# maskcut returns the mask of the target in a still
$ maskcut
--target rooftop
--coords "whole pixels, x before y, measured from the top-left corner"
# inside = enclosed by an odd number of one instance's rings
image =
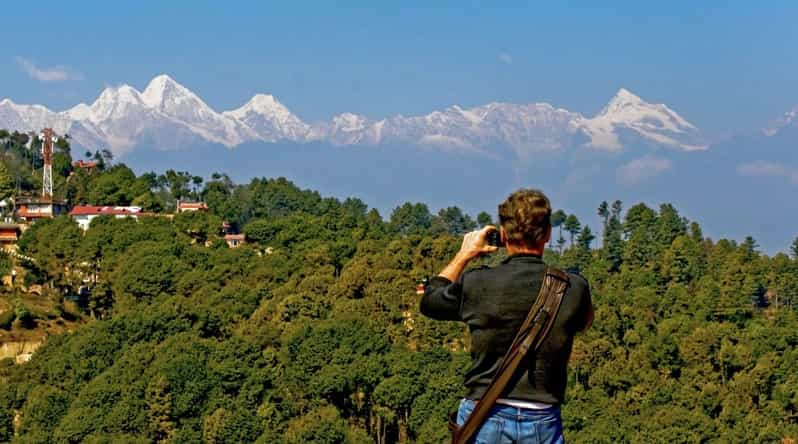
[[[83,168],[94,168],[99,164],[95,161],[89,161],[77,160],[72,162],[72,166],[74,167]]]
[[[184,209],[206,209],[208,208],[206,203],[202,202],[180,202],[179,204],[179,208]]]
[[[69,212],[70,216],[91,215],[143,215],[140,207],[122,207],[100,206],[76,206]]]

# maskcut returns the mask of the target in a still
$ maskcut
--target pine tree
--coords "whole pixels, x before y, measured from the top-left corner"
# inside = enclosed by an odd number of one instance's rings
[[[559,254],[562,254],[563,252],[564,247],[566,243],[566,239],[563,237],[561,233],[560,234],[557,240],[557,245]]]
[[[605,257],[610,264],[610,269],[615,272],[619,269],[622,262],[624,251],[624,242],[622,237],[623,231],[623,226],[619,219],[614,214],[610,219],[608,225],[605,230],[605,235],[603,248]]]
[[[697,222],[692,222],[690,225],[690,236],[695,242],[699,243],[703,241],[703,234],[702,230],[700,226]]]
[[[638,268],[646,266],[651,260],[657,257],[657,249],[655,243],[655,230],[657,222],[657,213],[643,204],[637,204],[629,209],[625,215],[625,219],[622,225],[622,230],[626,238],[623,255],[623,260],[626,265],[632,268]]]
[[[576,235],[579,231],[581,227],[581,224],[578,219],[575,215],[571,214],[565,219],[564,226],[565,230],[570,233],[570,244],[573,248],[574,244]]]
[[[609,215],[610,217],[609,206],[606,201],[602,201],[598,208],[597,213],[600,218],[602,218],[603,224],[603,245],[606,245],[608,224],[609,224]]]
[[[172,396],[168,389],[168,383],[166,379],[162,374],[150,381],[146,391],[146,400],[148,408],[149,418],[149,429],[156,442],[168,441],[175,434],[175,424],[172,418]]]
[[[656,239],[659,245],[662,249],[669,247],[675,238],[682,234],[686,234],[686,221],[681,217],[676,209],[670,204],[662,204],[660,208],[659,216],[657,222],[657,228]]]
[[[476,223],[457,206],[441,209],[432,221],[432,226],[433,232],[447,232],[450,234],[460,236],[472,230],[476,227]]]
[[[794,259],[798,260],[798,237],[796,237],[792,243],[790,249],[793,259]]]
[[[611,210],[611,217],[615,218],[620,219],[622,211],[623,206],[622,205],[622,201],[618,200],[617,200],[613,202]]]
[[[757,249],[759,246],[753,237],[747,236],[743,242],[740,247],[743,252],[743,256],[748,263],[754,259],[759,256]]]
[[[491,215],[485,211],[481,211],[477,216],[477,224],[481,227],[483,227],[489,225],[493,225],[493,221]]]
[[[623,227],[620,219],[622,210],[622,205],[621,201],[617,200],[612,204],[611,212],[606,201],[603,201],[598,208],[598,215],[603,218],[603,226],[602,239],[603,255],[610,264],[610,270],[617,270],[621,265],[623,254]]]
[[[585,225],[580,232],[577,241],[577,250],[578,264],[581,270],[589,265],[591,258],[591,244],[595,237],[589,227],[590,226]]]
[[[562,254],[564,243],[565,245],[565,240],[562,233],[563,228],[563,224],[567,218],[566,214],[563,210],[559,209],[551,215],[551,223],[552,227],[558,228],[559,234],[557,240],[557,244],[559,249],[559,253]]]
[[[589,226],[585,225],[580,232],[577,239],[577,243],[579,247],[582,251],[587,251],[589,252],[591,248],[591,244],[595,237],[589,227]]]
[[[567,218],[566,213],[560,209],[552,213],[551,218],[551,223],[553,227],[560,227],[560,234],[562,229],[562,225]]]

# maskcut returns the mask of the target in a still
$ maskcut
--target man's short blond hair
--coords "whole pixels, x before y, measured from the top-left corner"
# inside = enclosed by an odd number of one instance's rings
[[[519,189],[507,197],[505,201],[499,205],[498,211],[500,224],[504,229],[507,240],[511,243],[516,245],[520,244],[529,247],[535,247],[544,241],[551,226],[551,215],[552,211],[550,201],[542,191],[534,189]]]

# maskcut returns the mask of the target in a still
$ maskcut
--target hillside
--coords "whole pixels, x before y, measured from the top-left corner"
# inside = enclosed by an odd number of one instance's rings
[[[461,324],[431,321],[418,314],[417,280],[437,273],[456,250],[462,233],[491,220],[490,214],[471,216],[454,206],[432,215],[424,203],[409,203],[396,207],[386,220],[358,198],[339,200],[299,188],[288,180],[259,178],[240,185],[219,174],[205,182],[186,172],[136,175],[124,165],[109,163],[92,172],[75,171],[61,188],[76,204],[123,205],[139,201],[157,216],[135,219],[99,216],[84,234],[68,216],[36,222],[21,237],[18,249],[36,261],[25,264],[26,282],[77,294],[87,275],[95,276],[77,314],[87,322],[68,334],[52,334],[27,364],[0,364],[0,442],[38,443],[53,442],[291,443],[444,442],[448,434],[444,421],[462,394],[462,377],[468,365],[468,335]],[[668,203],[655,208],[618,202],[602,206],[602,226],[590,228],[558,211],[556,237],[545,259],[562,267],[578,267],[592,285],[596,314],[595,326],[575,342],[563,414],[568,442],[779,442],[784,438],[798,439],[798,260],[794,257],[761,255],[755,240],[712,240]],[[157,217],[172,211],[178,199],[202,199],[210,210]],[[222,221],[246,234],[246,244],[232,249],[223,241]],[[501,254],[483,260],[490,266],[501,259]]]

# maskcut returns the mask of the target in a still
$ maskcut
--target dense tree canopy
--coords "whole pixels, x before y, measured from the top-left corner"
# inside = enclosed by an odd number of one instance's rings
[[[67,217],[37,222],[21,237],[20,250],[36,261],[24,264],[30,280],[70,292],[87,285],[91,292],[82,306],[85,322],[75,333],[51,336],[26,365],[0,364],[0,442],[202,442],[437,443],[447,441],[446,419],[463,394],[462,377],[469,365],[468,334],[461,324],[428,320],[418,313],[417,280],[437,273],[457,250],[462,232],[493,221],[487,213],[474,219],[455,206],[433,215],[422,202],[399,205],[387,221],[357,198],[340,201],[298,188],[286,179],[257,179],[239,186],[220,174],[205,182],[177,172],[136,176],[126,167],[106,160],[102,171],[74,173],[68,184],[75,199],[108,204],[128,203],[145,195],[163,209],[173,208],[177,198],[204,198],[212,211],[139,220],[98,217],[85,234]],[[562,267],[577,267],[592,285],[596,314],[595,327],[575,340],[563,416],[570,442],[769,442],[798,438],[798,260],[783,253],[772,257],[759,253],[754,239],[712,241],[668,203],[656,210],[639,203],[623,213],[620,201],[598,206],[603,225],[596,231],[560,210],[555,215],[556,233],[545,260]],[[242,229],[248,244],[234,249],[220,241],[223,220]],[[481,261],[491,266],[503,258],[501,253]],[[567,249],[562,235],[561,228],[573,238]]]

